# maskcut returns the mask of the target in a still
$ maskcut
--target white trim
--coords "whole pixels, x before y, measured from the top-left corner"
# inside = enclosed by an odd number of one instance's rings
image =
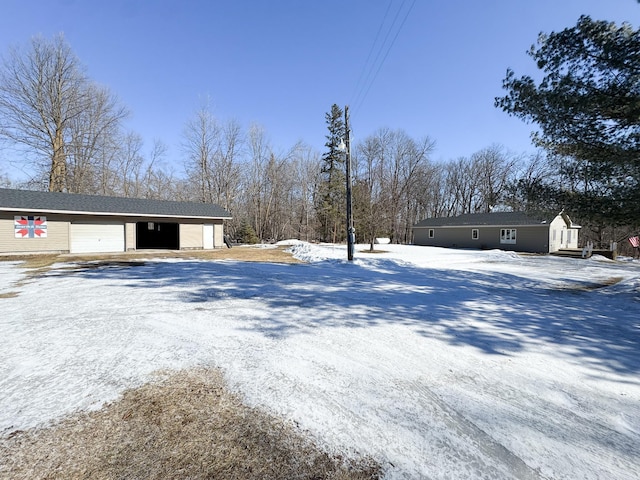
[[[500,244],[517,244],[517,229],[513,228],[501,228],[500,233]]]

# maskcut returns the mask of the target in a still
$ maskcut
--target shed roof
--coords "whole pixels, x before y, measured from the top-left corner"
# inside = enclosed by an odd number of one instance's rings
[[[217,219],[231,218],[230,214],[218,205],[205,203],[171,201],[150,199],[131,198],[64,193],[8,189],[0,188],[0,211],[82,214],[105,215],[190,218]]]
[[[423,220],[415,225],[414,228],[427,227],[462,226],[523,226],[542,225],[549,224],[556,217],[543,214],[528,213],[522,212],[493,212],[489,213],[483,213],[465,214],[454,217],[446,217],[430,218]]]

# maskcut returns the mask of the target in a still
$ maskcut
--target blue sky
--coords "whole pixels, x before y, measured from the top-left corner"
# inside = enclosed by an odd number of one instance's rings
[[[333,103],[350,106],[354,142],[361,140],[382,127],[404,130],[414,138],[429,137],[436,142],[433,160],[449,160],[469,155],[495,142],[514,152],[532,151],[529,138],[531,127],[493,107],[494,97],[503,94],[501,83],[508,66],[520,74],[535,74],[534,64],[525,52],[536,40],[538,33],[556,31],[575,24],[580,14],[640,26],[640,5],[634,0],[492,0],[481,2],[474,0],[308,0],[155,0],[3,0],[0,15],[0,53],[5,55],[10,44],[26,44],[36,33],[49,37],[62,31],[92,79],[109,87],[133,113],[125,126],[141,134],[149,148],[154,138],[162,140],[170,149],[166,160],[180,170],[182,161],[180,145],[184,125],[208,96],[215,116],[222,120],[235,119],[246,129],[252,122],[264,126],[276,152],[285,151],[300,139],[322,153],[327,132],[324,116]],[[379,72],[369,88],[366,60],[372,51],[369,66],[388,30],[390,35],[371,73]],[[395,14],[399,16],[394,28],[390,29]],[[382,62],[392,38],[395,42]],[[380,29],[378,45],[373,44]]]

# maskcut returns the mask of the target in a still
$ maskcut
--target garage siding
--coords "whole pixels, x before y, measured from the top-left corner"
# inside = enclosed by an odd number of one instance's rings
[[[126,251],[135,250],[136,248],[136,223],[127,222],[125,225],[125,247]]]
[[[52,220],[51,217],[47,217],[47,238],[15,238],[14,219],[14,214],[8,214],[2,213],[0,216],[0,253],[62,252],[69,252],[69,235],[68,222],[64,221]]]
[[[180,225],[179,235],[180,243],[180,249],[203,249],[203,224],[184,224],[184,223]]]
[[[224,224],[220,223],[218,224],[214,224],[214,248],[220,248],[224,247],[224,232],[223,225]]]

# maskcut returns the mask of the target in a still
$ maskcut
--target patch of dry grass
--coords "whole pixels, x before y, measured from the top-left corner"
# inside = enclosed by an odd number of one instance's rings
[[[604,288],[615,285],[623,280],[623,277],[611,277],[601,281],[597,281],[584,283],[574,284],[563,284],[556,289],[561,290],[583,292],[598,290]]]
[[[290,247],[284,246],[271,247],[249,246],[237,246],[230,249],[221,249],[210,251],[193,251],[194,258],[229,259],[233,260],[262,262],[285,263],[304,263],[293,257],[291,253],[285,251]],[[202,253],[210,255],[202,257]]]
[[[0,256],[0,261],[20,261],[22,267],[35,270],[46,269],[57,263],[68,262],[122,262],[122,263],[139,261],[141,259],[164,258],[175,258],[217,260],[225,259],[243,261],[283,263],[303,263],[284,250],[289,247],[283,246],[274,247],[250,246],[237,246],[230,249],[226,248],[211,250],[191,250],[169,251],[155,250],[100,254],[38,254],[8,255]]]
[[[13,433],[9,438],[0,439],[0,478],[7,479],[239,479],[321,479],[354,480],[375,479],[381,476],[380,467],[370,460],[350,461],[323,452],[292,424],[243,405],[239,398],[226,389],[220,372],[209,368],[175,373],[162,381],[150,383],[126,392],[121,399],[98,411],[75,415],[50,428]]]

